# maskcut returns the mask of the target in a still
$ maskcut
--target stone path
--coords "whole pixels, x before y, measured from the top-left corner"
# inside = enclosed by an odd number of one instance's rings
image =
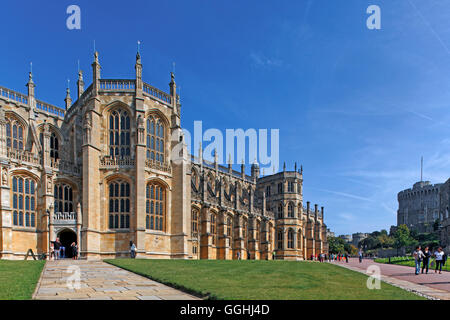
[[[101,261],[72,260],[66,259],[67,260],[47,261],[32,299],[45,300],[200,300],[200,299],[180,291],[157,282],[111,265]],[[81,276],[77,287],[77,282],[72,279],[76,278],[77,273]]]
[[[415,268],[411,267],[398,265],[377,263],[370,259],[364,259],[361,264],[357,258],[350,258],[349,263],[341,262],[331,262],[334,264],[362,273],[366,273],[367,268],[371,265],[375,265],[379,267],[381,272],[381,279],[386,282],[404,289],[410,291],[418,293],[432,299],[450,300],[450,272],[442,272],[442,274],[435,273],[434,270],[430,269],[428,274],[424,274],[414,275]]]

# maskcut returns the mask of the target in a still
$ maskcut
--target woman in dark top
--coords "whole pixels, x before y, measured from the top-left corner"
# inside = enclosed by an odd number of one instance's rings
[[[75,260],[77,260],[78,256],[78,250],[77,245],[74,241],[71,245],[73,258]]]
[[[429,249],[429,247],[425,247],[423,254],[422,271],[421,270],[422,275],[424,273],[424,269],[426,269],[426,273],[428,273],[430,258],[432,254],[431,253]]]

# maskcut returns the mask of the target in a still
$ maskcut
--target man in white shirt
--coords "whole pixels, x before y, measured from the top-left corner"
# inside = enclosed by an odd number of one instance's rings
[[[421,262],[424,256],[423,251],[422,253],[421,248],[419,245],[413,253],[413,255],[415,259],[415,273],[417,276],[420,272],[420,270]]]

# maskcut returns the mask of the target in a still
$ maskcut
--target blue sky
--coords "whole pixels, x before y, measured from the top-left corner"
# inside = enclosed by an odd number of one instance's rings
[[[194,120],[203,120],[203,128],[218,128],[224,132],[228,128],[280,128],[280,160],[293,170],[295,160],[304,167],[304,199],[325,206],[325,221],[337,234],[373,231],[396,224],[397,192],[410,186],[420,179],[420,157],[424,155],[424,178],[434,183],[443,182],[449,178],[450,156],[449,117],[450,90],[450,22],[450,0],[406,0],[392,1],[370,0],[323,1],[319,0],[285,1],[218,1],[214,0],[168,1],[72,1],[9,1],[2,4],[0,15],[2,35],[0,53],[0,85],[24,92],[31,60],[38,99],[63,107],[68,77],[74,98],[78,59],[85,74],[85,81],[89,86],[92,76],[91,67],[94,39],[99,52],[103,78],[133,78],[137,39],[142,41],[143,80],[167,92],[172,62],[176,61],[176,76],[182,98],[182,125],[192,131]],[[66,7],[75,3],[81,7],[81,30],[67,30],[66,25]],[[373,3],[381,7],[381,30],[367,30],[366,25],[366,8]]]

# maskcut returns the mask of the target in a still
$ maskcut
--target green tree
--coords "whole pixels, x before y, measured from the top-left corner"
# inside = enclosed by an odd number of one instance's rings
[[[397,250],[401,248],[406,247],[413,245],[415,240],[411,237],[410,232],[408,228],[405,224],[403,224],[399,226],[394,234],[394,244],[397,249]]]
[[[345,249],[345,240],[342,239],[338,237],[328,237],[329,253],[336,254],[340,253],[344,253]]]

